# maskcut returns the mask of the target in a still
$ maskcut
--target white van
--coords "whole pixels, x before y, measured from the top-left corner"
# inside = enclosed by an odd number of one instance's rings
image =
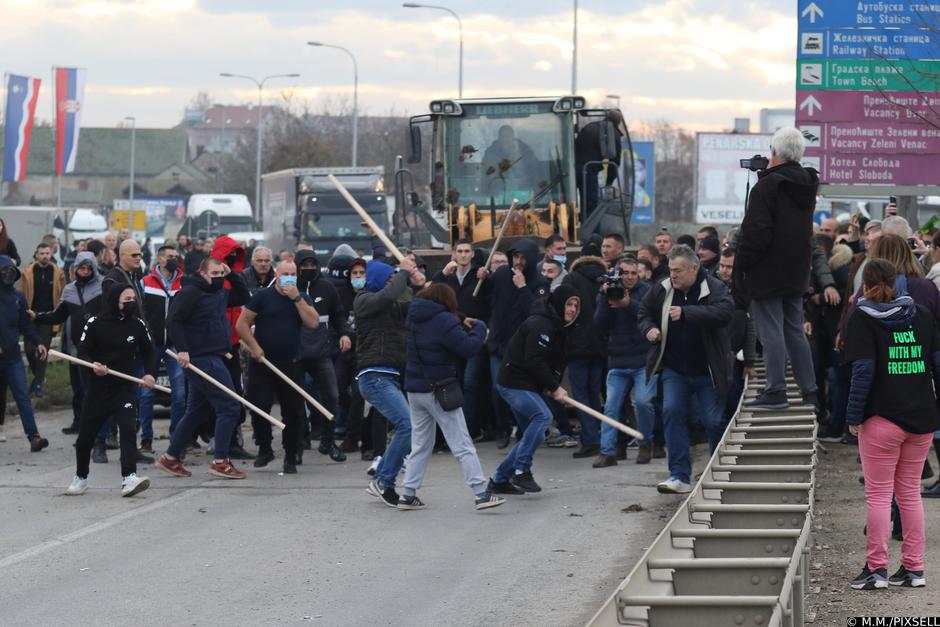
[[[238,241],[248,241],[248,239],[260,239],[262,234],[256,231],[251,205],[246,195],[239,194],[195,194],[190,197],[187,208],[187,220],[180,233],[201,236],[200,233],[207,230],[214,234],[227,234]],[[207,220],[203,213],[212,212],[212,218]]]
[[[94,209],[80,208],[65,213],[71,213],[69,220],[69,241],[65,242],[65,234],[63,229],[57,228],[53,230],[53,234],[68,247],[71,247],[71,243],[77,240],[91,238],[103,240],[109,232],[107,219]]]

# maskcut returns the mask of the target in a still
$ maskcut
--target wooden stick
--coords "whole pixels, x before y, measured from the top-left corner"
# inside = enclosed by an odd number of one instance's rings
[[[511,206],[507,212],[502,225],[485,264],[483,268],[489,269],[493,256],[497,251],[505,230],[509,222],[510,218],[518,203],[518,199],[513,199]],[[478,281],[472,294],[473,297],[477,297],[482,285],[482,281]]]
[[[323,405],[318,402],[299,385],[291,379],[265,357],[262,357],[261,363],[268,367],[273,372],[287,383],[303,397],[308,402],[329,420],[334,420],[334,415],[327,410]],[[248,349],[248,345],[242,340],[239,340],[242,346]]]
[[[221,390],[274,425],[281,429],[285,429],[285,424],[262,410],[216,380],[190,362],[186,367],[205,380]],[[166,349],[165,353],[176,360],[179,356],[170,349]]]
[[[347,201],[360,216],[365,221],[388,249],[400,262],[405,257],[401,252],[356,200],[343,185],[334,175],[330,174],[328,178]]]
[[[575,400],[570,397],[566,397],[562,402],[574,408],[584,412],[633,437],[640,440],[644,439],[644,436],[639,432]]]
[[[96,366],[92,363],[59,351],[49,348],[48,354],[67,361],[93,369]],[[142,379],[108,368],[108,374],[123,379],[142,385],[146,385]],[[153,389],[170,394],[170,388],[158,385],[154,385]]]

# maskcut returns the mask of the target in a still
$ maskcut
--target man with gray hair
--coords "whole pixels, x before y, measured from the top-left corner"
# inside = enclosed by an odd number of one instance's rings
[[[260,290],[273,285],[276,279],[276,274],[273,270],[273,256],[272,252],[268,247],[262,246],[257,246],[252,252],[250,267],[243,271],[249,291],[252,296]]]
[[[638,318],[640,331],[651,345],[647,355],[646,380],[650,382],[655,374],[660,373],[669,477],[657,485],[659,493],[687,493],[691,491],[691,464],[686,418],[691,413],[690,400],[695,395],[708,436],[710,451],[714,452],[723,434],[725,398],[731,379],[733,356],[727,327],[733,317],[734,305],[730,292],[720,279],[705,272],[696,253],[686,245],[675,245],[668,254],[669,278],[653,284],[641,303]]]
[[[736,291],[752,301],[751,315],[762,345],[767,374],[767,386],[756,399],[745,404],[750,408],[778,409],[787,408],[785,372],[788,355],[805,404],[816,406],[817,389],[810,348],[803,330],[803,295],[808,290],[813,249],[813,216],[819,181],[818,173],[813,169],[800,166],[806,142],[800,131],[792,127],[780,129],[773,137],[768,169],[758,172],[758,180],[751,192],[741,227],[734,271]]]
[[[911,239],[913,232],[908,221],[903,217],[896,215],[890,215],[885,217],[881,224],[881,232],[886,235],[891,234],[897,235],[905,239]]]

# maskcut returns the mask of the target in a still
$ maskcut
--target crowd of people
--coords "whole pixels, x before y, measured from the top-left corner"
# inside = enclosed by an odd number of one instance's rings
[[[541,491],[533,471],[539,446],[574,448],[571,455],[601,469],[617,466],[634,447],[637,465],[667,457],[668,473],[656,487],[660,493],[688,494],[695,478],[689,446],[704,442],[714,452],[761,354],[766,367],[766,387],[744,410],[777,410],[790,406],[785,377],[788,362],[800,390],[797,403],[815,409],[821,440],[859,446],[867,500],[867,564],[852,586],[923,585],[924,518],[919,479],[933,474],[926,457],[932,442],[940,460],[940,427],[934,383],[940,362],[940,233],[915,234],[902,216],[812,223],[819,177],[800,164],[805,144],[799,130],[783,128],[773,138],[771,161],[752,190],[743,223],[722,233],[710,225],[679,237],[663,228],[650,243],[628,251],[620,233],[591,237],[572,264],[565,238],[522,239],[492,257],[469,241],[456,241],[450,262],[433,275],[413,252],[398,260],[379,247],[368,260],[347,245],[338,246],[324,267],[308,243],[286,252],[237,242],[226,236],[198,242],[183,237],[160,246],[149,266],[139,245],[124,232],[101,241],[79,241],[60,261],[55,238],[44,238],[23,270],[11,235],[0,225],[0,376],[14,397],[31,451],[41,451],[49,442],[39,434],[29,398],[43,395],[46,350],[61,326],[63,350],[94,364],[94,369],[71,365],[74,423],[62,431],[76,435],[77,471],[67,495],[86,491],[90,460],[105,464],[109,448],[120,448],[123,495],[135,495],[150,484],[137,473],[137,463],[150,463],[174,476],[187,477],[186,454],[206,444],[214,457],[208,473],[228,480],[246,477],[230,460],[249,459],[259,469],[281,457],[283,473],[294,474],[311,448],[339,463],[355,452],[370,464],[367,493],[393,508],[425,508],[418,494],[433,451],[448,450],[457,458],[478,510],[500,506],[507,496]],[[153,409],[158,376],[169,382],[169,448],[154,459]],[[644,437],[634,440],[585,412],[568,413],[568,397],[638,430]],[[506,456],[487,478],[475,445],[492,441]],[[887,549],[893,516],[895,536],[903,535],[901,568],[889,579]],[[284,427],[278,449],[269,420],[234,397],[269,413],[276,397]],[[336,420],[330,420],[301,397],[287,379],[306,388]],[[249,418],[257,453],[246,451],[241,425]],[[32,381],[28,386],[18,343],[22,335]],[[139,377],[141,385],[108,375],[111,369]],[[940,497],[940,480],[922,494]]]

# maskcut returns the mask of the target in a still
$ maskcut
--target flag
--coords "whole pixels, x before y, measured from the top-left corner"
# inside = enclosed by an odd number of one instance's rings
[[[5,112],[4,143],[4,160],[2,180],[6,182],[17,182],[25,179],[31,134],[41,80],[15,75],[9,75],[6,83],[7,93]]]
[[[55,94],[56,144],[55,159],[55,165],[56,175],[60,176],[74,170],[80,127],[80,118],[84,91],[86,70],[81,68],[58,68],[54,68],[55,84],[54,88]]]

